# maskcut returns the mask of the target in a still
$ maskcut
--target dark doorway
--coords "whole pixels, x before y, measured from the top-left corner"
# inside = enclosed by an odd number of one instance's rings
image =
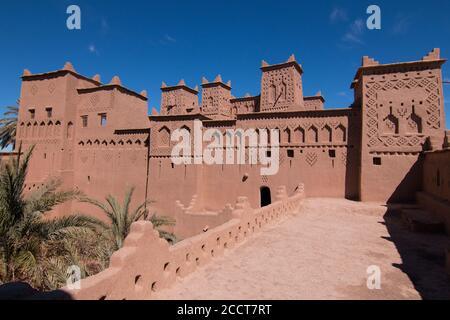
[[[261,207],[263,207],[267,206],[271,204],[271,192],[269,187],[264,186],[260,188],[260,195],[261,203]]]

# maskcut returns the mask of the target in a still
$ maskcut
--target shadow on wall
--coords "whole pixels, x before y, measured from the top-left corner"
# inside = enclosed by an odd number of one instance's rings
[[[361,150],[361,139],[359,135],[360,125],[360,112],[354,111],[356,113],[354,115],[349,117],[349,120],[347,136],[346,167],[345,178],[345,198],[351,200],[356,201],[360,200],[360,192],[359,188],[360,180],[360,170],[361,166],[360,161],[360,155],[358,150]]]
[[[422,178],[423,164],[424,156],[420,155],[418,159],[411,168],[396,188],[392,194],[387,201],[388,204],[395,203],[415,203],[416,192],[420,191],[422,187]]]
[[[73,300],[72,296],[66,292],[60,290],[56,290],[48,292],[42,292],[32,287],[27,283],[23,282],[15,282],[11,283],[0,285],[0,300]]]
[[[444,234],[432,234],[416,233],[409,230],[404,224],[401,218],[401,209],[400,205],[387,204],[388,209],[384,217],[384,222],[379,222],[386,225],[390,237],[384,239],[390,241],[396,246],[401,258],[401,264],[393,263],[392,265],[399,269],[407,275],[422,299],[428,300],[433,299],[446,300],[450,299],[450,281],[445,269],[445,251],[449,243],[448,237]]]

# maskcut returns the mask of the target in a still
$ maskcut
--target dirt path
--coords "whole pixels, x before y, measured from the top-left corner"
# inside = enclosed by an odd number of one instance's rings
[[[261,232],[254,235],[241,245],[175,284],[172,288],[160,292],[156,298],[163,299],[391,299],[450,298],[450,290],[449,281],[444,272],[440,255],[441,246],[445,246],[448,239],[444,236],[437,235],[427,236],[410,234],[401,224],[398,218],[385,216],[386,207],[381,205],[357,203],[338,199],[307,199],[300,213],[266,228]],[[381,290],[371,290],[367,289],[367,268],[373,264],[381,268]],[[399,245],[393,239],[401,242],[405,235],[410,243],[399,251]],[[402,265],[402,257],[412,263],[414,267]],[[421,250],[428,250],[428,255],[416,253],[416,246]],[[417,272],[416,264],[420,266]],[[410,279],[412,273],[414,278]]]

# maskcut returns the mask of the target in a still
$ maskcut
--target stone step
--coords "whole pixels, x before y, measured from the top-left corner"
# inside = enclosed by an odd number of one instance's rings
[[[445,232],[445,226],[443,221],[437,217],[426,211],[421,209],[402,209],[402,218],[405,223],[410,230],[414,232],[429,233],[441,233]]]
[[[415,210],[420,209],[420,206],[416,204],[389,204],[388,207],[388,212],[392,215],[397,217],[401,217],[404,210]]]

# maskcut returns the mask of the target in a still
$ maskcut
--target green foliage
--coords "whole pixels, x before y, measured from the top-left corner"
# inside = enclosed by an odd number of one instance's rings
[[[111,243],[112,250],[115,251],[121,248],[126,237],[130,233],[131,224],[143,219],[152,222],[153,226],[158,230],[161,237],[172,243],[176,242],[176,238],[175,235],[162,229],[163,227],[175,225],[175,221],[169,217],[153,215],[149,217],[147,206],[152,202],[147,201],[139,205],[133,209],[130,208],[132,197],[134,192],[134,188],[129,188],[126,193],[122,204],[114,197],[109,195],[105,198],[105,202],[101,202],[97,200],[89,198],[82,198],[80,201],[92,204],[101,210],[105,213],[110,223],[106,227],[105,231],[109,236]]]
[[[134,188],[129,189],[126,193],[122,205],[113,196],[107,196],[105,203],[85,197],[80,191],[68,190],[59,191],[61,184],[59,180],[49,180],[44,186],[33,192],[25,193],[25,181],[34,146],[23,155],[20,147],[17,157],[0,167],[0,283],[24,281],[41,290],[54,290],[66,284],[67,269],[74,265],[80,267],[83,277],[95,274],[107,268],[112,253],[121,248],[133,222],[143,219],[151,221],[162,237],[172,243],[176,242],[175,236],[162,228],[176,224],[171,218],[155,215],[149,216],[147,206],[150,202],[145,202],[133,209],[130,209]],[[57,206],[70,200],[78,200],[93,204],[105,213],[110,223],[107,224],[93,217],[77,214],[53,218],[48,217],[48,213]]]
[[[102,225],[100,221],[91,217],[77,215],[55,218],[49,218],[45,216],[56,206],[81,196],[78,191],[58,191],[61,184],[58,180],[51,180],[37,191],[25,194],[25,180],[29,163],[34,147],[21,156],[21,149],[16,158],[5,164],[0,169],[0,279],[2,283],[14,281],[26,281],[38,289],[56,289],[65,283],[67,277],[65,273],[68,267],[72,265],[78,265],[88,275],[99,271],[104,267],[101,262],[97,267],[93,261],[107,261],[110,253],[100,245],[103,235],[97,232]]]
[[[8,110],[4,113],[4,117],[0,121],[0,147],[3,149],[10,145],[15,146],[16,136],[17,121],[19,108],[18,106],[9,106],[5,108]],[[18,103],[19,105],[19,100]]]

